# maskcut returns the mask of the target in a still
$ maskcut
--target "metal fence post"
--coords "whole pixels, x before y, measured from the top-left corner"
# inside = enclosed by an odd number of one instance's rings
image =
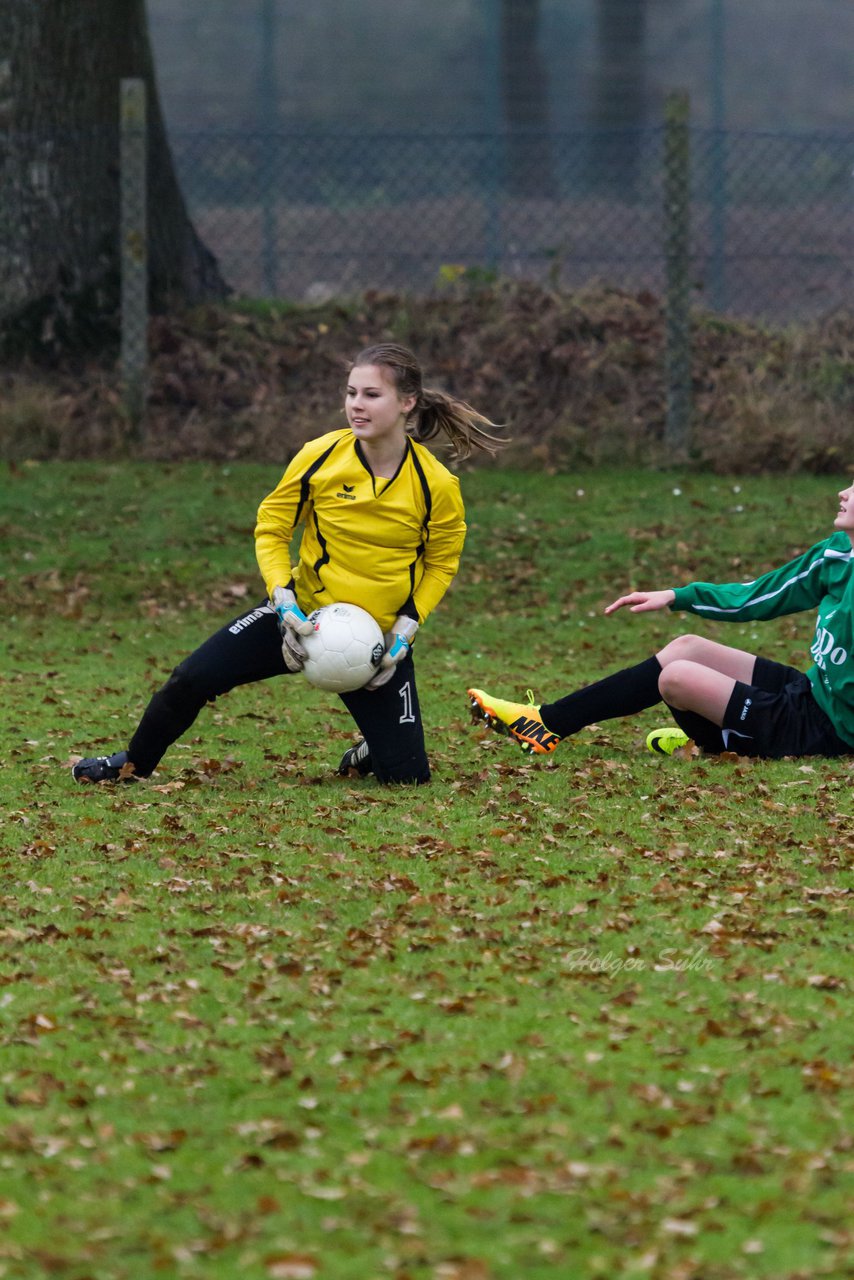
[[[144,413],[148,372],[148,258],[146,154],[147,150],[146,89],[144,81],[138,78],[121,79],[120,96],[120,178],[121,296],[121,374],[123,399],[135,436],[139,435]]]
[[[668,95],[665,111],[664,181],[665,256],[666,260],[666,333],[665,362],[667,401],[665,432],[665,444],[673,457],[686,457],[690,446],[691,412],[690,258],[690,163],[689,98],[687,92],[679,91]]]

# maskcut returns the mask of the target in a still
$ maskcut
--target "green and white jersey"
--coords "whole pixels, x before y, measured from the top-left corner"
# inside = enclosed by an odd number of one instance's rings
[[[813,662],[807,673],[816,700],[830,719],[837,734],[854,748],[854,551],[846,533],[839,532],[817,544],[799,558],[748,583],[719,585],[697,582],[676,589],[672,610],[691,612],[713,620],[739,622],[769,619],[817,607],[815,636],[810,651]]]

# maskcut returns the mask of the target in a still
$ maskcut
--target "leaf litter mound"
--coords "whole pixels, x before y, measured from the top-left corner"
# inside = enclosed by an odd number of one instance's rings
[[[151,322],[148,404],[142,430],[135,439],[124,411],[114,364],[67,362],[50,369],[6,368],[4,406],[0,413],[0,445],[6,459],[140,457],[155,460],[210,459],[285,462],[304,441],[342,423],[342,391],[348,363],[361,348],[379,341],[399,341],[416,351],[428,383],[460,396],[505,428],[511,442],[501,457],[504,463],[554,470],[611,463],[664,466],[670,459],[664,443],[667,408],[664,307],[657,296],[595,285],[573,295],[530,283],[503,283],[487,287],[456,287],[431,298],[373,291],[354,301],[301,307],[236,304],[157,316]],[[726,473],[797,470],[844,474],[854,463],[854,314],[837,313],[807,328],[778,330],[698,313],[692,317],[691,432],[686,458],[701,468]]]

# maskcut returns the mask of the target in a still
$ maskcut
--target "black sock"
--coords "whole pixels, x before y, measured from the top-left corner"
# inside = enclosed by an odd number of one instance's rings
[[[653,656],[635,666],[623,669],[595,683],[582,688],[558,701],[541,705],[540,714],[546,727],[563,738],[592,723],[636,713],[661,701],[658,682],[662,669],[657,657]]]

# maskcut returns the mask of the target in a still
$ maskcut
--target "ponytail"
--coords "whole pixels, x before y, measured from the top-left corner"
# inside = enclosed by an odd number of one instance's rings
[[[434,438],[441,432],[449,439],[452,459],[461,460],[469,457],[474,449],[494,455],[505,445],[506,441],[491,434],[487,428],[493,428],[497,426],[465,402],[435,389],[424,388],[419,396],[411,416],[414,420],[409,433],[419,442]]]

